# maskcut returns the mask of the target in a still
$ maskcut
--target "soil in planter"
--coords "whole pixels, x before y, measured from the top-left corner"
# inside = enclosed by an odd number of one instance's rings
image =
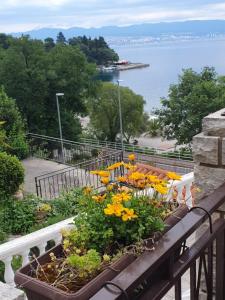
[[[86,273],[85,276],[81,274],[73,267],[65,263],[65,255],[61,252],[61,256],[52,261],[53,260],[43,265],[38,265],[37,270],[33,272],[33,277],[41,281],[46,282],[51,285],[56,287],[68,293],[74,293],[81,289],[84,286],[99,274],[109,267],[109,263],[104,261],[101,264],[98,269],[90,273]],[[51,252],[50,255],[51,257]]]

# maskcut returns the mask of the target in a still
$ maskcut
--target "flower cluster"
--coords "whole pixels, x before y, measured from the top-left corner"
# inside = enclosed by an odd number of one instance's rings
[[[128,163],[122,162],[117,162],[109,166],[105,169],[92,171],[91,173],[98,176],[105,189],[99,193],[93,190],[89,186],[83,189],[84,195],[79,204],[79,215],[75,218],[76,230],[68,245],[68,238],[66,238],[66,247],[70,249],[74,245],[83,252],[84,247],[87,249],[95,249],[103,253],[112,254],[108,249],[112,247],[115,251],[115,244],[122,247],[129,245],[147,237],[153,232],[163,230],[164,226],[163,220],[172,212],[165,203],[168,191],[168,187],[169,179],[178,181],[179,177],[176,173],[169,172],[167,176],[168,180],[162,179],[154,175],[150,175],[139,172],[134,162],[135,156],[131,155]],[[153,192],[151,196],[140,194],[139,196],[136,187],[141,188],[152,188]],[[114,176],[114,170],[121,175]],[[121,167],[121,173],[117,169]]]

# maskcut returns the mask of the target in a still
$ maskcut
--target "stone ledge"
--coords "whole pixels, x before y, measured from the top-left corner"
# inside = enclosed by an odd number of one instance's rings
[[[222,149],[221,153],[222,159],[222,165],[224,165],[225,167],[225,138],[223,138],[222,141]]]
[[[202,198],[210,194],[214,191],[225,182],[225,169],[215,168],[211,167],[211,168],[207,166],[195,165],[194,170],[194,185],[201,190],[199,191],[201,192],[196,193],[196,202],[198,203],[201,199]],[[225,204],[223,204],[220,208],[219,210],[225,211]]]
[[[25,300],[25,296],[23,291],[9,285],[2,282],[0,282],[0,299],[3,300]]]
[[[218,155],[219,137],[210,136],[206,136],[202,133],[199,134],[193,137],[193,153],[194,161],[198,163],[203,163],[213,165],[218,165],[219,160]]]
[[[225,116],[221,116],[222,113],[225,113],[225,108],[224,108],[203,118],[202,125],[202,130],[204,134],[205,135],[212,136],[225,137]]]

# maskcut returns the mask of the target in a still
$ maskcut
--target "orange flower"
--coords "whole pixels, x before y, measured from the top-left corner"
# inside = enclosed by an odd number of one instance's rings
[[[96,171],[92,171],[89,173],[96,175],[98,175],[102,177],[109,177],[110,176],[110,172],[109,171],[99,170],[94,170]]]
[[[122,211],[125,209],[123,205],[119,203],[115,203],[113,204],[107,204],[107,208],[104,209],[104,213],[107,215],[114,215],[120,217],[122,215]]]
[[[122,215],[122,220],[125,221],[131,220],[138,217],[134,212],[134,210],[132,209],[124,208],[125,214]]]
[[[107,189],[106,187],[107,191],[112,191],[114,187],[114,185],[112,184],[107,185]]]
[[[136,157],[135,154],[131,154],[129,155],[128,156],[128,160],[133,161],[137,158]]]
[[[113,164],[108,167],[107,166],[107,170],[111,170],[110,171],[118,168],[123,165],[123,162],[117,162]]]
[[[181,176],[174,172],[168,172],[167,175],[169,178],[169,179],[174,180],[181,180]]]
[[[143,173],[137,172],[133,172],[129,177],[130,180],[138,180],[145,179],[145,175]]]
[[[124,201],[128,201],[130,200],[132,196],[129,194],[125,192],[121,192],[123,193],[119,193],[112,196],[112,200],[114,203],[118,203]]]
[[[105,184],[106,186],[109,182],[109,177],[104,177],[102,178],[101,179],[101,183]]]
[[[97,202],[101,202],[106,198],[106,194],[102,195],[98,195],[92,196],[92,199],[96,201]]]
[[[85,187],[83,191],[85,195],[89,195],[92,191],[92,188],[90,187]]]
[[[127,179],[123,176],[119,176],[115,179],[119,182],[126,182]]]

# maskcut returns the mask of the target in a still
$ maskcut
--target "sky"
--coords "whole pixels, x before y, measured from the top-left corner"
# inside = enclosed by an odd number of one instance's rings
[[[0,0],[0,31],[5,33],[26,31],[46,27],[64,28],[75,27],[98,27],[112,25],[125,26],[125,25],[156,22],[167,21],[172,21],[216,19],[225,19],[225,1],[215,0],[124,0]]]

